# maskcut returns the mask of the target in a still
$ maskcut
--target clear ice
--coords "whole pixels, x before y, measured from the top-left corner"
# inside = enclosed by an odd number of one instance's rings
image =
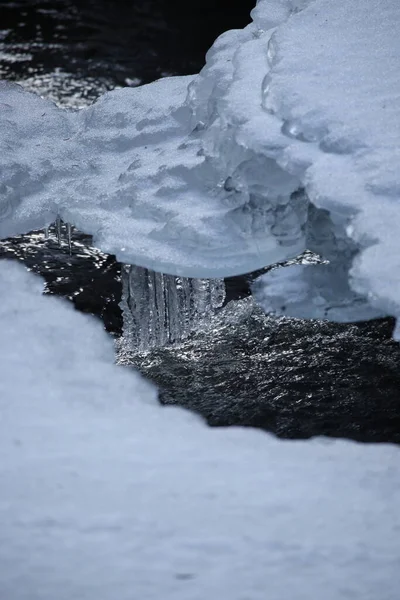
[[[207,324],[218,309],[223,306],[225,299],[225,285],[223,279],[200,279],[181,277],[159,273],[142,267],[125,265],[122,270],[122,297],[121,306],[123,310],[123,346],[129,351],[145,352],[155,347],[161,347],[170,344],[178,343],[188,337],[192,331]]]

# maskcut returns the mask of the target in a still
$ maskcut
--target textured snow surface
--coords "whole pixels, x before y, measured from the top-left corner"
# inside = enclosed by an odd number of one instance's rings
[[[113,350],[99,324],[56,299],[42,296],[40,281],[22,270],[20,266],[2,261],[0,268],[1,309],[0,448],[0,597],[5,600],[134,600],[207,600],[294,600],[326,599],[397,600],[399,587],[400,527],[399,447],[387,445],[364,445],[342,441],[285,442],[249,428],[209,429],[199,419],[180,409],[162,407],[155,403],[155,391],[133,371],[112,365]]]
[[[265,309],[300,317],[320,317],[346,321],[400,313],[399,197],[400,115],[399,42],[400,10],[399,0],[260,0],[252,14],[254,22],[244,29],[227,32],[217,40],[207,55],[207,64],[198,76],[164,79],[147,86],[110,92],[80,113],[66,112],[5,82],[0,86],[1,210],[0,236],[47,224],[57,214],[95,236],[95,244],[126,262],[168,273],[198,277],[219,277],[246,272],[293,256],[309,247],[330,261],[330,265],[291,267],[291,272],[275,271],[265,277],[255,291]]]
[[[336,320],[354,320],[384,313],[398,315],[400,307],[400,268],[397,241],[400,228],[400,180],[398,167],[400,155],[400,81],[399,77],[400,45],[398,35],[400,23],[400,4],[395,0],[342,2],[316,0],[303,10],[293,15],[274,32],[268,47],[269,71],[263,83],[262,108],[272,116],[269,122],[263,117],[248,125],[246,140],[259,140],[260,149],[266,146],[269,155],[273,140],[271,124],[278,120],[285,138],[276,154],[278,164],[290,172],[296,172],[304,184],[313,208],[309,214],[307,246],[332,261],[330,266],[314,267],[290,267],[290,272],[274,271],[265,277],[258,290],[263,307],[296,316],[327,317]],[[269,2],[259,4],[268,10]]]
[[[255,27],[222,35],[209,55],[208,66],[188,94],[188,85],[195,77],[168,78],[143,87],[119,90],[105,95],[92,106],[77,113],[69,113],[3,82],[0,91],[0,101],[5,108],[0,113],[0,130],[6,152],[1,161],[3,176],[3,220],[0,235],[7,235],[46,224],[57,214],[95,236],[95,243],[107,252],[115,253],[120,260],[172,274],[209,277],[240,273],[293,256],[304,249],[304,224],[306,220],[306,203],[302,197],[292,200],[291,195],[299,188],[299,180],[286,173],[271,160],[258,156],[235,141],[236,124],[230,114],[223,115],[227,92],[241,96],[240,86],[245,84],[254,111],[260,106],[262,77],[267,68],[264,42],[254,40]],[[234,77],[233,54],[243,46],[245,63],[238,78]],[[249,61],[252,67],[250,73],[246,74]]]
[[[0,102],[7,106],[0,114],[0,128],[4,150],[2,161],[2,219],[0,235],[4,236],[47,224],[58,214],[86,232],[94,234],[95,243],[103,250],[115,254],[121,260],[169,273],[211,277],[215,275],[248,271],[252,265],[263,266],[266,251],[271,262],[286,258],[302,249],[300,229],[281,247],[274,237],[265,234],[268,208],[261,206],[253,208],[261,217],[253,219],[248,191],[236,198],[229,183],[224,187],[226,177],[235,167],[220,166],[218,158],[206,157],[199,126],[191,123],[191,110],[185,104],[190,77],[165,79],[140,88],[119,90],[105,95],[92,106],[77,113],[69,113],[25,92],[13,84],[1,83]],[[274,188],[274,202],[286,204],[299,183],[268,162],[268,170],[255,185],[263,186],[268,175]],[[248,159],[242,168],[260,174],[257,164]],[[288,235],[283,224],[279,233],[286,239]],[[270,215],[271,227],[275,224],[275,217]],[[234,161],[244,162],[242,156]]]

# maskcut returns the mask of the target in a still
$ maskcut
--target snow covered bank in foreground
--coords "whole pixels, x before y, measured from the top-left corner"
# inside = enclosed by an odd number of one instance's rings
[[[56,299],[40,296],[40,282],[13,263],[0,263],[1,310],[0,447],[0,597],[9,600],[112,600],[161,600],[245,600],[302,600],[319,599],[396,600],[399,588],[400,526],[399,448],[390,445],[368,446],[341,441],[284,442],[254,430],[234,428],[226,430],[209,429],[197,418],[181,410],[156,406],[154,389],[133,372],[111,365],[113,351],[99,325]]]
[[[47,224],[57,214],[95,236],[95,243],[105,251],[115,253],[120,260],[164,272],[199,277],[220,277],[249,271],[289,258],[309,247],[331,261],[330,265],[312,266],[297,265],[267,275],[256,291],[265,309],[300,317],[322,317],[342,321],[371,318],[384,314],[400,315],[400,263],[397,240],[400,229],[398,164],[400,153],[400,86],[398,77],[400,8],[399,0],[259,0],[251,25],[240,31],[229,31],[218,39],[207,55],[207,65],[197,77],[169,78],[144,87],[114,91],[80,113],[69,113],[3,82],[0,88],[0,130],[2,186],[0,236]]]

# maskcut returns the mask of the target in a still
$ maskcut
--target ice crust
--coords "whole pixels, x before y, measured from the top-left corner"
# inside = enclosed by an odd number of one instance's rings
[[[307,600],[314,599],[397,600],[399,585],[400,525],[399,448],[391,445],[369,445],[321,439],[297,442],[282,441],[259,431],[238,428],[210,429],[197,417],[180,409],[157,405],[155,390],[132,370],[113,365],[113,347],[99,323],[57,299],[41,295],[41,281],[15,263],[0,262],[1,323],[0,364],[0,597],[5,600],[130,600],[135,599],[158,600],[245,600]]]
[[[345,321],[400,314],[400,268],[397,241],[399,226],[400,87],[398,79],[400,6],[398,0],[336,0],[260,0],[252,13],[253,23],[244,29],[223,33],[207,54],[207,64],[198,76],[169,78],[141,87],[110,92],[90,107],[76,113],[64,111],[8,83],[0,84],[1,208],[0,236],[8,235],[48,224],[57,214],[94,236],[95,244],[122,261],[169,274],[213,278],[243,273],[290,258],[307,248],[321,254],[331,264],[292,267],[271,272],[254,288],[257,298],[267,310],[299,317],[319,317]]]

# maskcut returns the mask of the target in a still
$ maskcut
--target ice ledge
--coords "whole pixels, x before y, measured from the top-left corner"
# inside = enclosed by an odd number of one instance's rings
[[[263,109],[279,122],[280,132],[289,140],[282,144],[277,133],[272,137],[270,124],[263,128],[261,119],[246,125],[246,140],[257,139],[260,149],[269,153],[272,147],[278,164],[284,169],[297,174],[304,186],[312,208],[308,222],[307,246],[332,262],[329,266],[291,267],[289,271],[272,271],[257,286],[258,297],[266,309],[295,316],[322,317],[338,320],[356,320],[386,314],[399,315],[400,287],[397,242],[400,220],[398,205],[400,186],[397,166],[400,153],[400,87],[398,81],[398,64],[400,48],[396,34],[400,21],[400,6],[395,1],[346,3],[317,0],[276,29],[269,43],[269,72],[263,82]]]
[[[217,277],[241,273],[283,260],[309,247],[330,261],[330,266],[297,269],[292,278],[282,271],[266,277],[265,308],[298,316],[323,316],[340,320],[371,317],[386,313],[399,315],[400,287],[397,241],[400,216],[396,207],[400,189],[397,166],[400,149],[400,96],[398,76],[400,5],[394,0],[377,3],[372,0],[338,1],[260,1],[253,13],[254,23],[241,31],[230,31],[219,38],[207,56],[207,65],[197,77],[166,79],[141,88],[121,90],[106,95],[91,107],[78,113],[66,112],[4,83],[0,90],[1,113],[3,218],[0,227],[1,236],[47,224],[57,213],[94,236],[96,244],[121,260],[168,273],[200,277]],[[287,280],[303,289],[303,299],[285,298]],[[275,294],[268,295],[273,277]]]

